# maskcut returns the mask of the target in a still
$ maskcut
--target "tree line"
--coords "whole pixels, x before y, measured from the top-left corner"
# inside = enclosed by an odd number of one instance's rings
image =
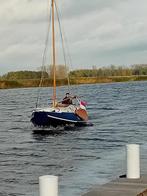
[[[147,75],[147,64],[141,64],[139,65],[133,65],[129,67],[119,66],[112,65],[107,67],[105,67],[97,68],[97,66],[93,66],[92,69],[84,69],[74,70],[69,72],[66,66],[62,65],[58,65],[56,68],[56,75],[57,79],[62,79],[67,78],[68,73],[70,78],[77,77],[103,77],[122,76],[136,76]],[[43,66],[40,71],[23,71],[9,72],[6,74],[0,77],[1,80],[15,80],[34,79],[47,78],[52,79],[53,77],[53,66],[46,66],[48,67]]]
[[[1,80],[16,80],[33,79],[40,79],[41,77],[47,79],[47,78],[52,79],[53,79],[53,66],[49,65],[51,66],[41,66],[43,67],[39,68],[39,71],[19,71],[9,72],[1,76],[0,77]],[[63,79],[67,78],[68,72],[68,70],[65,65],[59,65],[57,66],[56,67],[56,78],[59,79]]]
[[[97,68],[96,66],[93,66],[92,69],[75,70],[70,72],[70,76],[73,77],[101,77],[118,76],[125,76],[142,75],[147,75],[147,65],[145,64],[141,64],[143,65],[134,65],[129,67],[119,66],[112,65],[108,67]]]

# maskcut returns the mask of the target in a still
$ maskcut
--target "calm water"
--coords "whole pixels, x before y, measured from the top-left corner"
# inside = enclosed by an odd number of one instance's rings
[[[89,115],[94,125],[93,127],[88,127],[57,131],[53,135],[53,132],[45,135],[34,134],[34,129],[29,121],[33,107],[35,106],[37,92],[37,88],[25,89],[0,90],[0,196],[19,196],[23,195],[32,196],[38,196],[38,177],[42,175],[50,174],[59,176],[60,196],[76,196],[80,195],[96,184],[101,184],[106,182],[114,177],[124,173],[125,169],[125,145],[128,143],[137,143],[141,144],[141,158],[142,172],[147,172],[145,166],[147,158],[146,154],[147,146],[147,82],[134,82],[130,83],[100,84],[92,85],[82,85],[78,87],[73,87],[74,91],[84,97],[88,104]],[[42,102],[47,103],[45,97],[52,93],[52,89],[48,88],[44,88],[41,93],[43,98]],[[59,88],[63,93],[66,91],[64,86]]]

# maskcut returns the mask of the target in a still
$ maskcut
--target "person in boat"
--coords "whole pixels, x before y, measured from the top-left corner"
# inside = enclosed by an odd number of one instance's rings
[[[67,93],[66,92],[66,96],[63,98],[62,103],[63,104],[69,105],[74,103],[71,102],[73,101],[71,100],[77,97],[75,96],[73,96],[73,97],[69,95],[71,94]]]

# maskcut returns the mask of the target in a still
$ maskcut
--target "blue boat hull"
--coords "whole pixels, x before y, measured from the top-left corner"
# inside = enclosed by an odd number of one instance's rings
[[[85,125],[86,122],[83,120],[77,115],[73,113],[67,112],[60,112],[62,113],[54,112],[38,111],[34,111],[32,115],[31,122],[35,125],[33,126],[46,127],[52,126],[55,127],[60,126],[64,126],[68,125],[73,124],[77,126],[80,126]]]

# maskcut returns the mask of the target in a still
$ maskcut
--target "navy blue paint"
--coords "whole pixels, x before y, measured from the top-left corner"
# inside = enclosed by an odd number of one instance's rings
[[[55,127],[60,125],[73,124],[85,123],[84,121],[82,122],[81,123],[82,119],[75,114],[74,113],[64,112],[60,113],[56,112],[51,112],[39,111],[35,111],[35,113],[34,111],[32,115],[31,122],[36,126],[53,126]],[[65,120],[56,119],[51,117],[55,117],[60,118]],[[71,122],[74,121],[76,122]]]

